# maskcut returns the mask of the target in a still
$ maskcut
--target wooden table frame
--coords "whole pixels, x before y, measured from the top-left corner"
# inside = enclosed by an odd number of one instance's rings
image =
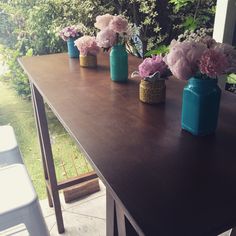
[[[54,207],[58,231],[60,234],[65,232],[65,229],[62,215],[60,199],[59,198],[59,190],[96,178],[97,178],[97,174],[93,171],[82,175],[75,179],[58,183],[57,181],[50,139],[46,115],[44,102],[43,98],[38,90],[31,81],[30,83],[31,91],[35,117],[37,127],[38,135],[41,151],[45,182],[46,182],[46,189],[48,201],[50,207]],[[106,197],[106,236],[123,236],[127,235],[130,236],[135,235],[144,236],[142,231],[135,222],[132,217],[125,214],[125,210],[118,201],[117,202],[108,189],[107,188]],[[134,225],[132,227],[130,222]]]

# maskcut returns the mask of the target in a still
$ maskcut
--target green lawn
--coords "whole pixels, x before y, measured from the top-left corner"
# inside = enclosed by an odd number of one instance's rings
[[[40,151],[37,136],[37,132],[35,127],[35,123],[31,101],[25,100],[18,96],[15,91],[4,82],[0,82],[0,125],[11,124],[14,128],[20,149],[22,153],[24,161],[26,165],[40,199],[46,198],[45,186],[43,176],[42,165],[40,155]],[[78,174],[87,172],[87,171],[92,169],[87,163],[82,155],[77,148],[73,141],[66,132],[57,119],[49,109],[47,109],[48,122],[54,157],[54,161],[56,168],[57,177],[59,181],[71,177],[76,176],[77,174],[73,164],[73,157],[75,160],[74,162],[77,169]],[[62,165],[64,163],[65,171]]]

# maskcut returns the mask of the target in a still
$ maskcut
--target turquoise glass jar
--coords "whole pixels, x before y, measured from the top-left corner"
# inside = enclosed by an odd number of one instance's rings
[[[194,135],[204,136],[215,132],[217,125],[221,93],[221,91],[217,84],[217,79],[201,79],[193,77],[188,80],[188,84],[184,87],[182,102],[182,119],[181,124],[183,129],[188,131]]]
[[[68,53],[69,57],[74,58],[79,58],[79,51],[75,45],[74,42],[77,38],[69,38],[67,41]]]
[[[112,47],[110,54],[110,70],[111,80],[117,82],[127,82],[128,78],[128,53],[127,53],[124,45],[120,45],[120,44]]]

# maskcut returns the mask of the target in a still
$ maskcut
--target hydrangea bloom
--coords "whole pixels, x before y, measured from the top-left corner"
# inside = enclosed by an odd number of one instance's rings
[[[96,42],[96,41],[95,37],[87,36],[83,36],[75,41],[75,44],[79,50],[81,55],[85,56],[88,55],[97,55],[99,51],[99,48]]]
[[[167,68],[167,66],[163,60],[164,59],[160,56],[154,56],[151,58],[146,58],[139,66],[139,75],[142,77],[146,77],[151,75],[158,71],[159,71],[161,75],[164,73]]]
[[[172,41],[171,45],[170,46],[170,53],[165,56],[164,60],[169,67],[173,75],[178,78],[184,80],[186,80],[195,75],[198,69],[198,66],[199,60],[202,54],[207,48],[208,47],[204,44],[195,42],[190,42],[186,41],[182,42]]]
[[[212,49],[207,49],[202,55],[200,59],[199,66],[200,71],[202,74],[206,74],[208,76],[212,78],[215,78],[220,75],[224,74],[224,73],[226,69],[229,65],[228,61],[226,57],[222,52]]]
[[[185,41],[181,42],[172,41],[170,48],[170,52],[165,56],[164,60],[168,66],[174,76],[180,79],[186,80],[194,76],[198,73],[201,73],[201,77],[206,78],[202,75],[206,75],[209,77],[215,78],[229,72],[236,72],[236,50],[231,45],[222,43],[217,43],[215,40],[208,36],[204,35],[204,37],[198,37],[197,40],[191,41],[191,38]]]
[[[109,28],[112,30],[117,33],[122,33],[127,31],[128,27],[128,23],[127,19],[126,19],[123,17],[119,15],[117,16],[113,16],[113,18],[109,23]]]
[[[97,28],[101,30],[102,30],[107,27],[108,27],[108,26],[110,22],[113,18],[113,16],[109,14],[104,14],[106,15],[101,15],[96,17],[96,23],[93,25]]]
[[[81,30],[79,26],[70,26],[66,27],[59,32],[60,37],[65,41],[66,41],[70,38],[74,38],[80,36],[81,32]]]
[[[115,44],[116,40],[116,33],[112,30],[108,28],[110,27],[107,27],[105,28],[98,33],[96,39],[98,46],[102,48],[109,48],[113,46]]]
[[[222,53],[226,56],[229,64],[228,68],[226,68],[226,72],[229,73],[236,73],[236,51],[233,46],[230,45],[225,43],[216,43],[213,48],[213,49]]]
[[[134,26],[130,24],[128,24],[128,21],[124,16],[118,15],[113,16],[108,14],[104,14],[106,15],[98,16],[96,19],[95,27],[96,27],[101,30],[97,35],[97,42],[99,46],[105,49],[108,49],[113,46],[118,44],[122,44],[125,45],[134,35],[136,31],[134,30]]]
[[[206,36],[202,38],[198,41],[202,43],[203,43],[209,48],[211,48],[215,46],[216,42],[213,38],[209,36]]]

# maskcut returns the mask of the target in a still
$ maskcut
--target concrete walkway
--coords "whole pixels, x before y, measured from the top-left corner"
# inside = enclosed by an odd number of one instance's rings
[[[66,204],[62,195],[60,195],[61,199],[65,229],[65,234],[58,234],[57,229],[56,221],[53,208],[48,207],[48,203],[47,199],[40,201],[40,204],[47,224],[50,231],[51,236],[65,235],[66,236],[106,236],[106,199],[105,194],[106,196],[106,191],[104,185],[100,182],[101,191],[79,200],[69,204]]]
[[[65,234],[58,234],[57,229],[56,221],[53,208],[49,208],[47,199],[40,201],[41,208],[51,236],[106,236],[106,190],[104,185],[100,182],[101,191],[83,198],[67,205],[64,201],[63,195],[60,195],[62,207],[63,216],[65,227]],[[0,236],[28,236],[24,226],[21,225],[5,231],[4,232],[0,232]],[[230,236],[230,231],[228,231],[218,236]]]

